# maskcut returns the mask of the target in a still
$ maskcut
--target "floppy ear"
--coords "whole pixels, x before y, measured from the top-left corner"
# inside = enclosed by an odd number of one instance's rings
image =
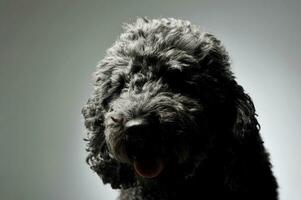
[[[236,136],[240,138],[244,138],[245,137],[250,136],[253,134],[258,134],[260,129],[260,126],[256,118],[257,115],[255,109],[253,102],[249,95],[245,93],[243,88],[240,85],[236,84],[234,102],[235,106],[234,107],[235,111],[234,112],[234,121],[233,128],[234,136]]]
[[[105,140],[104,129],[104,114],[106,111],[105,105],[106,105],[110,98],[110,82],[109,77],[102,74],[102,79],[97,79],[96,81],[94,93],[82,110],[82,113],[84,117],[86,127],[88,132],[85,141],[87,141],[87,146],[86,150],[89,153],[86,160],[92,170],[96,172],[101,178],[104,184],[109,183],[111,184],[112,188],[127,188],[132,186],[135,182],[135,178],[134,173],[132,169],[129,165],[119,162],[110,156],[108,148]]]

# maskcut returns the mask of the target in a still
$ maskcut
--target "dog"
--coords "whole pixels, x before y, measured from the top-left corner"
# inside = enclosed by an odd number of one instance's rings
[[[187,21],[173,18],[151,19],[144,17],[133,23],[124,24],[124,31],[114,44],[106,52],[105,56],[100,62],[95,73],[94,91],[82,111],[88,133],[86,138],[88,155],[86,161],[100,177],[104,184],[109,183],[115,189],[120,189],[119,200],[169,200],[188,199],[215,200],[219,199],[244,200],[278,200],[278,185],[272,170],[271,162],[260,135],[260,128],[253,103],[250,97],[237,82],[230,68],[229,56],[221,42],[213,34],[201,31],[199,27]]]

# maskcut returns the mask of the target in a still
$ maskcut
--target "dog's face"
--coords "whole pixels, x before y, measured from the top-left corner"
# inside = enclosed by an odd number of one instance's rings
[[[194,171],[190,164],[200,159],[206,148],[205,144],[209,144],[219,126],[223,126],[224,130],[234,128],[229,125],[236,112],[227,112],[232,109],[233,101],[227,97],[233,95],[236,84],[229,69],[228,56],[218,40],[211,34],[203,33],[196,27],[185,21],[172,19],[152,20],[140,19],[134,24],[128,25],[118,41],[108,50],[104,59],[100,62],[96,75],[95,92],[83,110],[86,126],[89,130],[88,143],[89,156],[88,161],[94,170],[107,182],[111,182],[113,187],[125,186],[125,182],[133,181],[135,177],[150,178],[158,178],[171,168],[178,170],[186,170],[183,174]]]
[[[199,123],[203,108],[198,97],[198,90],[196,80],[198,77],[194,76],[195,66],[173,59],[174,54],[182,53],[184,56],[189,57],[184,53],[173,49],[169,50],[169,57],[166,57],[161,61],[157,54],[141,55],[130,57],[130,62],[121,69],[117,68],[112,71],[111,81],[117,89],[106,105],[106,111],[104,115],[104,131],[106,143],[113,158],[121,162],[125,162],[133,165],[136,173],[145,178],[153,178],[159,176],[165,165],[171,162],[176,163],[182,163],[186,161],[190,155],[191,141],[198,134],[201,124]]]

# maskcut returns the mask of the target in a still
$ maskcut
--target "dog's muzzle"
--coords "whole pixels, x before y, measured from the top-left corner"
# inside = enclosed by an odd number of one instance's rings
[[[136,118],[138,119],[133,119],[125,123],[125,138],[124,143],[127,156],[131,159],[136,173],[141,176],[145,178],[155,178],[160,174],[164,167],[163,159],[161,158],[160,145],[158,140],[158,136],[159,128],[155,125],[146,120],[141,118]]]
[[[158,131],[157,127],[156,127],[146,120],[144,119],[139,118],[137,119],[133,119],[125,123],[124,138],[124,142],[126,153],[129,158],[134,160],[137,159],[152,157],[159,153],[157,148],[155,147],[159,144],[158,143],[156,135],[158,135]]]

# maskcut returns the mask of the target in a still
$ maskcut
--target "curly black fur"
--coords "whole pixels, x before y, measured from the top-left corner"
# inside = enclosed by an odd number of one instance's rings
[[[102,179],[104,183],[110,183],[112,187],[121,189],[120,200],[189,199],[252,199],[277,200],[277,183],[272,172],[268,154],[265,149],[259,131],[260,127],[257,121],[254,106],[251,99],[237,83],[230,69],[229,58],[227,53],[219,40],[209,33],[203,32],[196,26],[187,21],[170,18],[156,19],[139,18],[134,24],[125,24],[125,31],[111,48],[107,50],[105,57],[100,63],[95,74],[96,78],[94,93],[82,110],[88,132],[87,141],[88,163],[91,167]],[[159,158],[164,161],[164,169],[159,175],[153,178],[147,178],[137,175],[133,166],[135,159],[147,159],[151,157]],[[139,133],[139,141],[126,138],[125,124],[129,121],[139,119],[147,122],[148,126]]]

